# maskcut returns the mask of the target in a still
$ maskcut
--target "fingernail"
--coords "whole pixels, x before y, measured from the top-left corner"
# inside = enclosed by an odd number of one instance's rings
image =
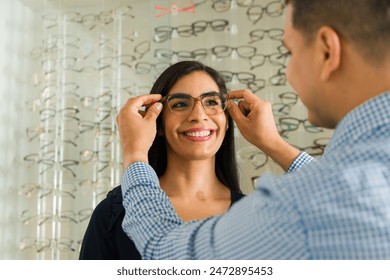
[[[156,109],[159,111],[161,111],[163,106],[162,103],[158,102],[156,104]]]

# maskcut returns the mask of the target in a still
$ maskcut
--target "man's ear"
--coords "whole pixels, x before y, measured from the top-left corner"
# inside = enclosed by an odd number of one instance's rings
[[[317,41],[319,49],[321,55],[320,60],[321,58],[323,64],[322,68],[321,79],[324,80],[328,80],[335,71],[339,68],[341,61],[341,41],[339,36],[335,30],[329,27],[325,26],[319,29],[317,33]]]

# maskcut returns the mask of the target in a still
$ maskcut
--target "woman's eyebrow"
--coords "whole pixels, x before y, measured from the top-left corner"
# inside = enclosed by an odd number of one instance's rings
[[[167,96],[175,95],[179,94],[177,95],[187,95],[192,96],[191,94],[182,92],[176,92],[169,94]],[[211,93],[221,93],[218,91],[214,90],[211,90],[204,92],[198,95],[200,96]]]
[[[167,94],[167,96],[176,95],[190,95],[190,94],[182,92],[173,92],[175,93]]]

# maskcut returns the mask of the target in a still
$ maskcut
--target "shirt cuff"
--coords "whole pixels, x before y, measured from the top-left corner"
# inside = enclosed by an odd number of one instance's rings
[[[305,152],[301,152],[296,158],[290,166],[286,173],[288,173],[292,172],[296,170],[310,162],[314,160],[314,158],[310,156],[310,155]]]
[[[122,178],[122,188],[135,188],[137,185],[150,182],[150,180],[159,182],[158,181],[158,177],[154,170],[149,164],[142,162],[137,162],[132,164],[126,169]]]

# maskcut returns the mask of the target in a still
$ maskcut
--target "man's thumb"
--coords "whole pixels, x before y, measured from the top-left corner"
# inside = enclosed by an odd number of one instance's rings
[[[237,105],[232,102],[228,108],[229,113],[233,120],[237,123],[241,122],[244,117],[241,111]]]
[[[157,119],[158,116],[162,110],[163,106],[164,105],[160,102],[157,102],[150,107],[149,108],[146,113],[145,118],[150,119]]]

